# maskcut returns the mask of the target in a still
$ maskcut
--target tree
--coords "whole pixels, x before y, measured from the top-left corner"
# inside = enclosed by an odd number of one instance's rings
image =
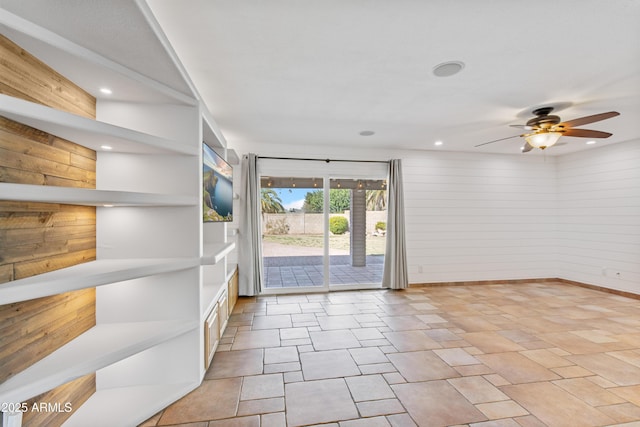
[[[386,190],[366,190],[366,206],[367,210],[376,211],[385,210],[387,201],[387,194]]]
[[[346,210],[350,209],[351,201],[351,190],[347,189],[330,189],[330,213],[341,213]]]
[[[274,189],[266,189],[262,188],[261,191],[261,213],[281,213],[285,211],[284,207],[281,199]]]
[[[306,193],[303,206],[303,211],[309,213],[318,213],[323,211],[323,194],[322,190],[315,190]]]
[[[329,201],[331,213],[341,213],[350,208],[351,189],[330,189],[330,197]],[[324,202],[323,190],[315,190],[309,192],[305,195],[305,199],[303,207],[303,211],[310,213],[318,213],[323,212]]]

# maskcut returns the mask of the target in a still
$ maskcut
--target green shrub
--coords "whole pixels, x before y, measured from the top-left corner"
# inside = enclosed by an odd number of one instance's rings
[[[331,233],[339,235],[343,234],[347,231],[349,226],[348,221],[345,217],[339,216],[334,216],[329,219],[329,226]]]
[[[375,224],[375,229],[377,230],[381,230],[386,231],[386,222],[382,221],[380,221]]]

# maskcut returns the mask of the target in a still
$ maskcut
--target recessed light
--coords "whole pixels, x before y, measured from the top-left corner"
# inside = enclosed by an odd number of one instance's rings
[[[114,206],[115,205],[109,204],[104,204],[103,207],[110,208]]]
[[[362,136],[371,136],[375,134],[375,132],[374,131],[366,130],[359,133]]]
[[[440,77],[447,77],[452,76],[456,74],[461,71],[464,67],[464,63],[460,61],[449,61],[440,64],[434,67],[433,72],[434,75]]]
[[[106,145],[101,145],[101,148],[104,150],[112,150],[113,148],[112,146]]]
[[[443,145],[443,142],[441,141],[437,141],[433,144],[436,146],[440,146]]]
[[[108,88],[104,87],[102,88],[100,88],[100,92],[106,95],[110,95],[112,94],[112,90]]]
[[[587,145],[591,145],[596,144],[596,141],[595,140],[591,140],[586,142]]]

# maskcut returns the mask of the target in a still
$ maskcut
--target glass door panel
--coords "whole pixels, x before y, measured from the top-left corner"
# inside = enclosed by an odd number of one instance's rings
[[[322,178],[261,176],[262,249],[264,280],[264,288],[268,290],[289,289],[319,289],[326,287],[325,280],[324,194]]]
[[[329,285],[336,288],[348,286],[353,287],[375,287],[381,285],[384,257],[386,229],[386,184],[384,180],[350,179],[331,178],[329,188]]]

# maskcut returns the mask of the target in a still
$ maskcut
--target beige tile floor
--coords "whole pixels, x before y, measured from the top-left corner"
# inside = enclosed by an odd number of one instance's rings
[[[530,283],[413,288],[403,291],[384,290],[240,298],[205,380],[199,388],[146,422],[143,426],[256,427],[321,425],[334,427],[421,426],[525,426],[640,426],[640,301],[560,283]]]

